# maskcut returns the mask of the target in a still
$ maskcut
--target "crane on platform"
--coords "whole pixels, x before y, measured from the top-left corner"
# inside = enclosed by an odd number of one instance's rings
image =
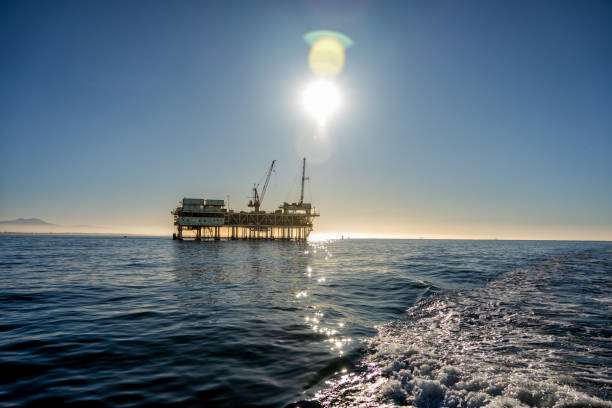
[[[270,179],[272,173],[275,165],[276,160],[273,160],[268,170],[265,182],[260,195],[258,191],[259,184],[254,185],[253,190],[253,195],[252,200],[249,200],[248,207],[254,207],[255,212],[259,212],[261,203],[262,203],[265,196]]]

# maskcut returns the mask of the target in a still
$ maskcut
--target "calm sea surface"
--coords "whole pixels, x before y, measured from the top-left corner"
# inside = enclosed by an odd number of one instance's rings
[[[0,239],[0,406],[60,405],[119,406],[167,405],[221,407],[274,406],[359,406],[478,407],[483,406],[612,407],[612,243],[585,242],[398,240],[344,240],[316,243],[258,242],[180,242],[165,238],[2,235]]]

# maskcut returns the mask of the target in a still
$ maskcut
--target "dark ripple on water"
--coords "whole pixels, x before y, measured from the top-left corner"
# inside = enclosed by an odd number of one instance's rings
[[[146,405],[215,406],[283,406],[295,400],[313,400],[300,405],[352,406],[360,402],[370,405],[463,406],[505,405],[559,406],[565,404],[604,406],[610,398],[611,245],[603,243],[558,243],[479,241],[343,241],[307,244],[272,242],[176,242],[161,238],[72,237],[51,236],[1,236],[0,241],[0,279],[0,404],[6,406],[43,405],[135,406]]]

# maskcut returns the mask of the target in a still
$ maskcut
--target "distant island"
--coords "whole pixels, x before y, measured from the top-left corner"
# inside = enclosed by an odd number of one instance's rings
[[[14,220],[10,220],[0,221],[0,224],[23,225],[34,226],[53,226],[56,224],[49,223],[41,219],[37,218],[18,218]]]
[[[48,222],[40,218],[33,217],[31,218],[18,218],[11,220],[0,220],[0,234],[6,235],[9,234],[38,234],[47,235],[51,234],[64,235],[70,235],[74,234],[79,235],[119,235],[123,236],[132,235],[169,235],[153,231],[148,234],[146,231],[138,232],[105,226],[87,225],[83,224],[73,225],[67,225]]]

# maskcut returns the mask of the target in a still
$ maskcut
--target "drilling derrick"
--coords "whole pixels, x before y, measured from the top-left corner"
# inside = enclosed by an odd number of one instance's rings
[[[306,162],[306,158],[303,158],[302,174],[301,183],[301,191],[299,204],[301,205],[303,204],[304,190],[304,182],[307,180],[309,180],[305,175]]]

